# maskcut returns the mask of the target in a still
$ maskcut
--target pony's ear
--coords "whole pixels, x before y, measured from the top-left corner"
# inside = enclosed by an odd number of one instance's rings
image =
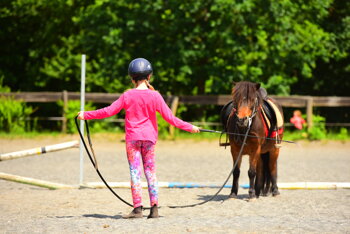
[[[234,86],[236,86],[237,82],[233,81],[232,84]]]
[[[256,90],[259,90],[260,86],[261,86],[260,83],[256,83],[255,86],[256,84]]]

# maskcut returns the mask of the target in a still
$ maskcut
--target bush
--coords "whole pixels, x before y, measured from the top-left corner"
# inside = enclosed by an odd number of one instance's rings
[[[76,131],[76,127],[74,119],[80,109],[80,101],[68,101],[68,106],[65,115],[67,119],[67,133],[75,133]],[[86,103],[85,106],[86,109],[92,109],[94,108],[92,104],[90,103]],[[57,103],[60,108],[64,107],[63,106],[63,101],[58,101]]]
[[[75,123],[75,118],[80,109],[80,101],[68,101],[68,107],[66,111],[67,125],[67,133],[76,133],[77,131]],[[90,131],[95,132],[100,132],[108,130],[112,129],[111,128],[110,124],[106,121],[92,121],[91,123],[89,122]],[[85,110],[93,110],[97,108],[90,102],[89,102],[85,104]],[[63,106],[63,101],[58,101],[57,103],[61,109]]]
[[[342,127],[340,130],[339,134],[337,134],[337,139],[342,140],[347,140],[349,135],[348,134],[348,130],[346,128]]]
[[[26,118],[30,116],[30,115],[33,111],[32,107],[27,106],[25,105],[27,104],[22,101],[16,100],[11,97],[0,97],[0,130],[5,132],[12,133],[20,133],[25,132],[26,128],[28,131],[29,126],[26,121]]]
[[[327,133],[325,125],[326,122],[324,117],[317,115],[313,115],[313,127],[309,130],[308,131],[308,139],[313,140],[318,140],[325,139],[327,134]]]

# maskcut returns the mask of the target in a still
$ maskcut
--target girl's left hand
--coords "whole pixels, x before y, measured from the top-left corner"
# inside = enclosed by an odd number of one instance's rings
[[[76,117],[80,120],[84,120],[84,111],[80,111],[79,113],[78,111],[78,117]]]

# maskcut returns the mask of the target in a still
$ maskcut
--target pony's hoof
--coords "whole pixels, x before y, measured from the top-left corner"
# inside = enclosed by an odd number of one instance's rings
[[[272,195],[274,197],[280,195],[280,192],[277,190],[273,192]]]
[[[255,199],[256,197],[255,193],[250,193],[249,195],[249,199]]]
[[[231,193],[228,198],[229,199],[237,199],[237,195],[233,193]]]

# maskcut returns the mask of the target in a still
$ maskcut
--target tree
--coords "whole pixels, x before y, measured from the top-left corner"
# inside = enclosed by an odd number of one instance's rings
[[[348,61],[348,13],[349,4],[330,0],[288,0],[278,1],[256,0],[218,0],[204,1],[194,0],[181,2],[162,0],[150,1],[122,0],[118,1],[104,0],[95,1],[67,0],[51,1],[47,0],[33,1],[12,0],[1,3],[0,8],[1,45],[0,76],[4,77],[4,82],[14,90],[78,90],[80,75],[80,55],[84,52],[87,56],[87,91],[121,92],[131,85],[127,72],[128,62],[137,57],[145,57],[151,61],[155,70],[154,77],[155,86],[163,93],[184,94],[229,94],[233,81],[247,80],[260,83],[272,94],[289,94],[292,86],[293,93],[308,92],[311,87],[300,88],[302,83],[314,83],[325,88],[329,81],[320,74],[332,73],[333,67],[340,66],[335,72],[344,80],[348,71],[342,64]],[[336,25],[340,21],[342,26]]]

